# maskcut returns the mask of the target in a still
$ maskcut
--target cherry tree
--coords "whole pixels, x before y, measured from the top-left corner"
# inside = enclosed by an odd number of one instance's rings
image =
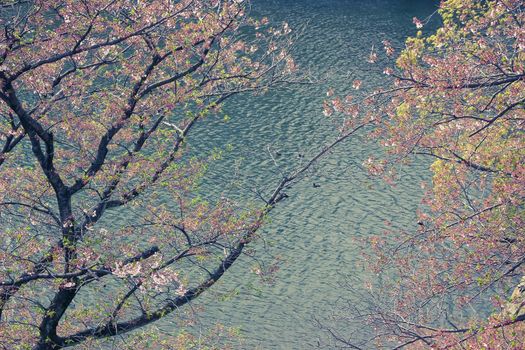
[[[97,348],[104,340],[138,330],[174,313],[213,286],[238,259],[246,245],[254,239],[266,216],[286,195],[282,192],[298,181],[321,156],[365,125],[361,124],[342,129],[340,134],[310,160],[276,180],[275,188],[264,198],[264,205],[241,204],[225,197],[212,202],[199,194],[199,183],[210,163],[221,155],[217,150],[199,157],[190,153],[192,129],[220,112],[222,102],[239,93],[260,92],[301,79],[289,52],[293,34],[287,23],[273,26],[266,19],[256,20],[248,17],[249,2],[232,0],[150,0],[146,1],[100,0],[12,0],[0,4],[0,278],[0,349],[57,349],[74,346],[89,349]],[[141,344],[157,348],[187,348],[195,339],[186,334],[144,339],[145,333],[135,332]],[[209,340],[224,332],[211,332]]]
[[[377,125],[372,135],[384,148],[385,156],[372,155],[365,163],[371,173],[394,182],[399,169],[416,158],[431,162],[431,184],[423,183],[424,196],[412,229],[390,230],[389,234],[379,233],[367,242],[369,254],[377,261],[372,271],[382,275],[382,283],[366,282],[362,288],[351,282],[346,286],[355,293],[337,319],[338,327],[324,325],[341,348],[395,348],[522,349],[525,344],[523,283],[519,279],[524,275],[525,251],[524,230],[525,168],[524,108],[525,98],[525,3],[520,0],[444,0],[439,6],[440,26],[434,33],[424,35],[429,20],[414,19],[418,34],[406,40],[406,45],[398,55],[390,42],[384,40],[385,57],[395,57],[395,64],[384,69],[384,74],[392,83],[359,100],[352,97],[328,99],[325,103],[325,116],[341,111],[353,111],[356,117],[373,121]],[[368,323],[371,338],[358,333],[363,322]],[[369,59],[372,64],[380,59],[374,50]],[[357,333],[346,333],[346,329],[358,329]],[[356,81],[353,88],[359,88],[362,82]]]

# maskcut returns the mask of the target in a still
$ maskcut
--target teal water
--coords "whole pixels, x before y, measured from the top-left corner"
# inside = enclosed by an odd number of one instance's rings
[[[195,330],[217,323],[240,328],[245,348],[278,349],[302,349],[315,346],[324,335],[313,320],[326,320],[334,310],[334,304],[347,294],[339,285],[347,275],[363,275],[363,258],[357,240],[365,241],[371,234],[381,232],[387,219],[396,227],[415,227],[415,209],[420,199],[420,182],[429,176],[425,164],[415,164],[406,169],[396,187],[390,187],[367,177],[360,164],[377,150],[364,133],[340,147],[317,167],[316,171],[288,193],[289,198],[272,213],[271,221],[262,232],[262,238],[252,245],[256,258],[267,262],[275,258],[280,259],[280,269],[273,284],[262,284],[251,270],[255,263],[253,258],[246,256],[234,266],[212,290],[193,304],[200,311]],[[363,79],[363,90],[381,84],[381,70],[370,66],[366,60],[373,44],[380,49],[383,38],[401,45],[404,37],[415,34],[416,30],[412,22],[412,17],[424,18],[436,10],[437,2],[420,0],[321,0],[317,1],[295,0],[254,0],[252,14],[258,17],[266,16],[274,23],[289,22],[292,28],[306,27],[297,44],[295,56],[300,66],[308,69],[318,82],[312,85],[292,87],[256,97],[240,97],[227,103],[226,112],[232,117],[228,123],[218,118],[204,122],[190,140],[190,146],[197,154],[213,147],[232,145],[232,150],[211,168],[205,181],[205,187],[209,196],[227,194],[248,202],[256,199],[249,190],[255,188],[267,193],[278,180],[278,170],[268,154],[268,146],[282,155],[276,160],[282,169],[290,169],[331,139],[334,134],[332,125],[321,113],[322,102],[329,86],[341,93],[349,90],[352,80]],[[179,328],[168,320],[161,325],[164,331],[171,332]],[[236,186],[223,185],[236,181]]]

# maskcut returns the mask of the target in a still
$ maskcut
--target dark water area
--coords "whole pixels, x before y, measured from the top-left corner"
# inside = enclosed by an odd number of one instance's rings
[[[314,321],[329,317],[337,300],[346,294],[338,285],[347,274],[364,275],[364,263],[357,241],[365,242],[370,235],[385,230],[385,220],[391,221],[395,227],[415,227],[415,210],[421,198],[420,182],[429,178],[428,164],[416,163],[406,169],[397,185],[392,187],[368,178],[360,164],[378,149],[362,134],[344,144],[319,165],[317,171],[289,192],[289,198],[272,213],[272,218],[261,233],[262,238],[252,245],[256,258],[269,263],[274,258],[280,259],[280,269],[273,284],[262,284],[252,270],[256,263],[252,257],[243,257],[210,292],[193,304],[202,310],[195,329],[219,323],[233,327],[238,327],[248,349],[303,349],[316,346],[317,341],[323,334]],[[274,91],[262,96],[239,97],[227,104],[225,111],[232,119],[227,122],[218,117],[200,125],[188,144],[196,153],[205,152],[210,147],[231,148],[223,159],[212,166],[203,185],[209,196],[230,195],[250,203],[256,201],[252,188],[268,193],[278,181],[279,171],[267,151],[268,147],[282,155],[276,160],[281,169],[289,169],[317,150],[335,135],[333,126],[322,114],[322,102],[329,87],[333,87],[337,93],[349,92],[353,79],[363,79],[363,90],[380,85],[382,67],[372,67],[366,61],[372,47],[382,51],[382,40],[387,39],[400,46],[405,38],[416,33],[412,17],[425,18],[435,12],[439,2],[420,0],[322,0],[316,1],[294,0],[253,0],[252,16],[266,16],[274,23],[288,22],[292,28],[305,28],[296,45],[295,57],[300,67],[307,69],[318,80],[315,84]],[[176,331],[179,327],[167,320],[161,326],[166,333]]]

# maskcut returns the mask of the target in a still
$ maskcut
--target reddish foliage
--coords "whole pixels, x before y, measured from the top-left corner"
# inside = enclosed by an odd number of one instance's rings
[[[287,50],[291,43],[290,29],[287,23],[273,28],[266,19],[259,21],[246,17],[247,1],[216,0],[150,1],[94,0],[47,0],[13,1],[0,3],[0,222],[2,226],[0,249],[0,346],[9,349],[53,349],[93,342],[145,326],[171,313],[198,296],[216,282],[236,260],[261,224],[265,216],[282,197],[281,192],[294,177],[282,180],[263,208],[242,209],[234,202],[223,198],[212,204],[200,198],[196,189],[208,163],[221,155],[211,151],[208,158],[196,159],[188,155],[187,141],[194,125],[219,112],[224,99],[243,92],[260,91],[297,80],[296,67]],[[158,343],[159,348],[167,346],[164,339]]]
[[[490,349],[523,349],[525,336],[522,311],[512,314],[505,312],[506,300],[524,272],[525,254],[525,140],[524,136],[525,116],[525,3],[521,0],[462,1],[448,0],[441,3],[439,12],[443,25],[433,34],[425,37],[422,32],[406,41],[406,46],[397,58],[394,67],[387,67],[383,72],[392,79],[392,86],[377,91],[363,100],[345,104],[336,99],[325,104],[325,116],[340,110],[349,111],[357,109],[359,105],[371,105],[361,111],[362,118],[375,121],[377,127],[372,136],[379,140],[386,150],[386,157],[370,158],[365,164],[373,174],[395,179],[396,169],[417,156],[431,159],[432,182],[427,189],[418,215],[419,229],[374,238],[373,252],[378,261],[377,269],[390,277],[391,282],[372,292],[368,313],[360,309],[361,314],[380,335],[378,345],[387,347],[393,343],[416,347]],[[414,17],[414,25],[424,30],[424,22]],[[395,50],[386,42],[385,49],[389,56]],[[471,319],[467,327],[455,324]],[[491,298],[497,302],[495,306],[486,305]],[[486,316],[491,313],[498,314],[486,322]],[[458,317],[464,311],[466,317]]]

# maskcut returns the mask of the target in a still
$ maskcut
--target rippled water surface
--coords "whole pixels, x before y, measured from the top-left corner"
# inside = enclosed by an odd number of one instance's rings
[[[256,257],[264,261],[277,257],[282,261],[274,285],[263,285],[251,271],[254,260],[246,256],[225,275],[221,283],[193,305],[204,308],[199,320],[204,325],[219,323],[240,328],[246,340],[245,348],[278,349],[303,349],[315,345],[322,332],[315,326],[314,319],[325,319],[333,309],[333,303],[345,293],[337,287],[344,274],[362,274],[362,260],[355,241],[385,228],[385,219],[399,226],[414,225],[414,210],[420,199],[419,182],[429,176],[423,163],[408,168],[399,184],[394,188],[368,179],[358,165],[376,149],[361,136],[339,147],[308,179],[288,192],[289,198],[273,212],[271,221],[262,232],[264,238],[255,243]],[[309,68],[320,81],[315,85],[298,87],[257,97],[242,97],[228,103],[226,110],[232,119],[227,123],[219,118],[202,124],[189,143],[198,153],[212,146],[223,147],[229,143],[234,147],[225,159],[214,165],[205,183],[212,196],[224,190],[224,182],[240,177],[242,188],[232,187],[228,194],[251,200],[255,197],[247,190],[256,187],[267,192],[278,179],[278,171],[266,152],[269,145],[282,155],[276,160],[283,167],[298,163],[302,154],[311,154],[333,135],[331,125],[321,113],[322,101],[329,86],[340,92],[346,92],[355,78],[364,80],[363,89],[377,81],[379,74],[372,71],[366,61],[372,45],[380,46],[384,38],[399,43],[406,36],[415,34],[412,17],[424,18],[436,10],[436,1],[414,0],[317,0],[253,0],[253,16],[266,16],[273,22],[288,21],[292,28],[306,27],[298,42],[295,56],[300,66]],[[161,327],[170,332],[176,326],[167,322]]]

